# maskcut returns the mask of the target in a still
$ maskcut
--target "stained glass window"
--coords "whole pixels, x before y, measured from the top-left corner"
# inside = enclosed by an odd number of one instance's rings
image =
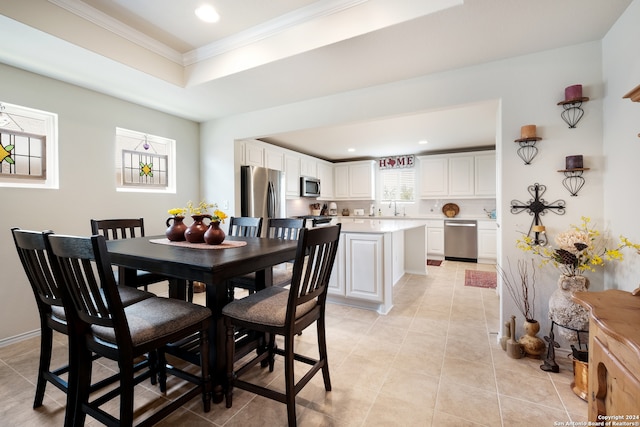
[[[175,141],[170,139],[121,128],[116,128],[116,166],[118,186],[118,190],[149,191],[175,191],[174,153],[175,149]]]
[[[55,114],[6,103],[0,101],[0,187],[45,188],[58,188],[57,137],[57,115]]]

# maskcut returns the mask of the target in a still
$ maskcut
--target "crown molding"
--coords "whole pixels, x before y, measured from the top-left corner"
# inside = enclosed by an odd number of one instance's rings
[[[284,31],[289,28],[326,16],[338,13],[345,10],[359,5],[369,0],[326,0],[316,2],[304,7],[290,12],[268,21],[227,37],[205,46],[191,51],[184,54],[184,65],[187,66],[220,55],[224,53],[259,41],[268,38]]]
[[[366,2],[367,0],[332,0],[318,1],[253,27],[217,41],[210,44],[183,54],[119,21],[79,0],[47,0],[50,2],[66,10],[138,45],[183,66],[188,66],[270,37],[294,26],[342,11]]]
[[[179,52],[131,27],[94,8],[79,0],[47,0],[50,2],[72,13],[136,44],[168,59],[180,65],[183,65],[183,55]]]

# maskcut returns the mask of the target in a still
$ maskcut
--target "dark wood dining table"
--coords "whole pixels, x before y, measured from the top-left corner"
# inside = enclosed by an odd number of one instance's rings
[[[246,241],[246,245],[221,249],[201,249],[168,244],[153,243],[152,240],[164,239],[164,236],[149,236],[137,238],[111,240],[106,242],[113,264],[124,268],[124,274],[119,277],[120,283],[125,285],[135,283],[136,270],[144,270],[165,275],[171,278],[169,293],[171,297],[185,299],[186,281],[199,281],[206,284],[206,305],[212,310],[215,321],[211,322],[210,339],[212,349],[209,360],[214,384],[214,399],[217,403],[222,400],[224,387],[226,381],[225,350],[225,337],[221,312],[222,308],[228,301],[227,280],[247,273],[256,272],[256,287],[271,286],[272,280],[272,266],[294,259],[298,241],[276,239],[227,236],[226,241]]]

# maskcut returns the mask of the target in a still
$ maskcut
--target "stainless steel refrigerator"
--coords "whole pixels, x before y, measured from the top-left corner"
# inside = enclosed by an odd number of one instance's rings
[[[251,217],[263,217],[263,235],[266,228],[266,221],[270,218],[282,218],[286,216],[286,206],[285,181],[284,172],[260,167],[250,166],[241,166],[241,215]]]

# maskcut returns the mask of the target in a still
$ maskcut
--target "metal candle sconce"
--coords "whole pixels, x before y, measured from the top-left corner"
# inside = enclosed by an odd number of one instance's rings
[[[549,204],[541,197],[546,190],[546,186],[536,183],[528,187],[528,192],[534,197],[525,203],[515,200],[511,200],[511,213],[516,214],[526,211],[533,216],[533,220],[527,235],[531,237],[531,233],[534,233],[533,244],[543,246],[548,243],[546,234],[546,230],[540,218],[549,210],[559,215],[564,215],[565,211],[565,200],[557,200]]]
[[[523,160],[525,165],[529,165],[538,152],[538,150],[535,145],[539,141],[543,138],[536,137],[536,125],[527,125],[521,127],[521,138],[515,140],[514,142],[518,143],[520,147],[517,151],[518,156]]]
[[[582,176],[584,171],[590,170],[587,168],[583,168],[583,155],[566,156],[566,168],[558,171],[564,173],[565,177],[563,180],[563,186],[570,192],[571,196],[576,196],[585,183],[585,180]]]
[[[581,107],[583,102],[587,102],[590,98],[582,96],[582,85],[573,85],[565,88],[565,100],[558,103],[557,105],[562,105],[564,110],[561,114],[562,119],[569,125],[569,128],[575,128],[577,124],[584,115],[584,111]]]

